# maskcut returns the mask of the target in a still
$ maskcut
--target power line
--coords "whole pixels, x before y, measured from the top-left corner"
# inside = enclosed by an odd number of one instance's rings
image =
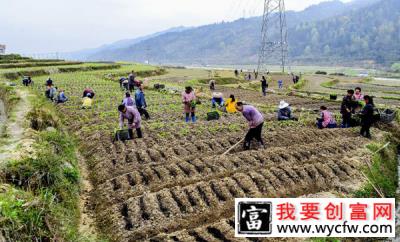
[[[282,72],[285,72],[285,68],[287,63],[287,55],[288,49],[287,34],[287,30],[285,10],[285,4],[284,0],[264,0],[264,12],[262,20],[261,41],[261,45],[259,54],[259,58],[257,72],[267,71],[266,64],[270,59],[279,57],[280,61],[280,64],[282,68]]]

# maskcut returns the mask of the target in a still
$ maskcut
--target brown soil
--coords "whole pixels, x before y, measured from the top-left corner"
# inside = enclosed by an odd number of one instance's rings
[[[363,179],[359,171],[362,165],[361,161],[371,159],[363,150],[368,140],[359,137],[356,130],[346,129],[321,130],[303,125],[290,126],[280,125],[276,122],[267,122],[263,132],[267,149],[259,149],[254,144],[252,150],[245,152],[240,145],[227,155],[221,155],[234,144],[241,140],[247,130],[247,125],[241,115],[223,115],[219,121],[207,122],[201,119],[195,124],[184,124],[180,97],[147,91],[149,110],[153,120],[143,121],[144,139],[125,142],[112,142],[112,130],[117,120],[117,113],[109,110],[121,102],[117,98],[109,97],[110,101],[102,104],[93,110],[77,110],[80,100],[72,96],[69,105],[59,107],[69,115],[68,127],[82,138],[82,154],[86,159],[87,169],[82,164],[84,180],[89,177],[94,187],[86,187],[82,196],[82,226],[85,230],[92,221],[92,215],[85,216],[88,210],[93,210],[98,231],[115,241],[247,241],[233,237],[234,198],[243,197],[295,197],[326,192],[345,195],[357,189]],[[234,94],[238,97],[257,106],[271,110],[265,113],[268,121],[275,121],[275,111],[268,107],[276,107],[282,99],[290,103],[297,109],[304,109],[308,112],[319,109],[322,104],[338,110],[338,103],[274,94],[263,97],[257,92],[249,90],[228,88],[219,88],[225,95]],[[199,117],[204,116],[210,110],[207,104],[198,108]],[[92,128],[97,132],[82,132],[82,128]],[[161,136],[162,132],[169,133],[169,136]],[[100,126],[107,126],[99,131]]]

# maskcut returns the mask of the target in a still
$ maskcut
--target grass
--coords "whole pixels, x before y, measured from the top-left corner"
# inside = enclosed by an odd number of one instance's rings
[[[18,68],[37,67],[42,66],[40,67],[52,66],[71,65],[83,64],[81,63],[83,62],[71,62],[57,61],[55,62],[26,62],[14,63],[0,64],[0,69]]]
[[[396,197],[396,192],[398,180],[397,167],[398,163],[397,158],[397,148],[395,144],[391,144],[385,148],[381,149],[386,144],[380,143],[372,143],[366,146],[373,153],[372,158],[372,163],[368,165],[364,168],[364,173],[373,184],[368,183],[358,191],[355,193],[355,197],[363,198],[376,197],[380,196],[375,189],[376,187],[386,198],[392,198]]]
[[[298,83],[294,84],[293,87],[294,89],[299,90],[300,90],[305,87],[308,81],[309,80],[307,80],[303,78],[301,78]]]
[[[244,80],[236,78],[230,77],[215,77],[217,78],[204,79],[198,80],[198,83],[203,84],[209,84],[209,81],[212,79],[216,81],[216,85],[221,85],[236,84],[245,82]]]
[[[368,77],[363,79],[359,82],[362,83],[370,83],[374,81],[375,79],[371,77]]]
[[[39,131],[44,130],[48,127],[52,127],[57,128],[60,126],[60,119],[56,113],[53,105],[50,105],[47,100],[39,99],[34,101],[34,104],[32,110],[27,114],[27,118],[30,120],[31,126],[34,130],[38,130]]]
[[[381,98],[383,99],[390,100],[400,100],[400,97],[386,96],[382,96]]]
[[[340,83],[339,79],[335,79],[327,82],[322,83],[321,86],[327,88],[331,88],[335,86]]]
[[[85,239],[78,231],[79,215],[78,202],[80,186],[80,177],[76,153],[76,143],[72,137],[61,131],[42,131],[37,133],[33,147],[36,152],[32,155],[25,155],[21,159],[8,161],[0,169],[0,222],[0,226],[6,241],[48,241],[53,240],[76,241]],[[46,112],[53,112],[53,109],[48,109],[43,102],[38,101],[34,105],[34,110],[46,109]],[[47,119],[46,115],[43,119]]]
[[[80,72],[98,70],[104,70],[115,69],[121,67],[120,65],[116,64],[89,63],[83,63],[85,64],[73,65],[66,65],[56,66],[42,67],[24,68],[4,69],[0,69],[0,75],[10,80],[16,80],[25,76],[33,76],[31,77],[37,76],[52,75],[55,73],[61,73]]]
[[[78,201],[80,177],[75,154],[75,144],[71,137],[59,131],[46,131],[40,133],[35,143],[35,147],[36,153],[34,157],[28,157],[18,160],[11,161],[1,170],[1,174],[5,174],[2,180],[11,185],[6,185],[5,192],[0,194],[2,199],[0,214],[7,219],[0,220],[0,227],[4,230],[13,232],[6,235],[6,239],[14,241],[40,240],[60,238],[70,241],[78,239],[79,237],[77,226],[79,219]]]
[[[10,111],[18,102],[20,100],[16,92],[14,87],[8,86],[5,84],[0,83],[0,99],[3,100],[5,107],[5,111],[7,115],[10,115],[11,112]]]
[[[395,94],[400,95],[400,91],[384,91],[381,93],[388,94]]]

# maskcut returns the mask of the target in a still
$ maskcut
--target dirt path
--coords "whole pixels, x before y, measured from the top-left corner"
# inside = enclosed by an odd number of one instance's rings
[[[12,111],[10,118],[6,117],[4,101],[0,100],[0,164],[11,159],[16,159],[20,158],[21,154],[25,154],[33,151],[32,146],[34,140],[29,134],[29,125],[26,117],[32,106],[32,105],[28,99],[34,95],[23,89],[16,90],[20,100]],[[81,212],[81,216],[79,226],[79,232],[84,235],[90,238],[96,238],[95,221],[92,212],[93,208],[90,207],[90,193],[92,192],[93,188],[89,180],[89,173],[84,158],[77,152],[78,163],[82,178],[81,190],[82,189],[79,201],[79,207]],[[2,241],[0,236],[0,242]]]
[[[2,106],[0,103],[0,114],[3,125],[2,131],[0,131],[2,136],[0,146],[0,163],[4,162],[8,160],[18,158],[21,154],[21,150],[29,150],[33,142],[34,141],[25,134],[28,128],[26,117],[27,114],[32,107],[29,101],[29,97],[32,95],[28,91],[24,90],[17,90],[17,93],[20,98],[19,102],[11,114],[8,120],[4,111],[4,102]]]
[[[79,232],[84,235],[92,237],[97,238],[97,233],[95,223],[93,206],[92,208],[91,203],[92,205],[91,198],[91,194],[93,190],[93,187],[89,179],[89,173],[88,168],[83,156],[78,152],[77,153],[78,163],[81,176],[81,192],[79,200],[79,209],[81,214],[79,224]]]

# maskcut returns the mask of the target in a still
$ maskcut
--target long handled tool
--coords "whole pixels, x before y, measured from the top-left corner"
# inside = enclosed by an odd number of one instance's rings
[[[221,155],[226,155],[227,154],[235,148],[246,139],[245,138],[241,139],[238,143],[235,144],[231,147],[225,152]]]

